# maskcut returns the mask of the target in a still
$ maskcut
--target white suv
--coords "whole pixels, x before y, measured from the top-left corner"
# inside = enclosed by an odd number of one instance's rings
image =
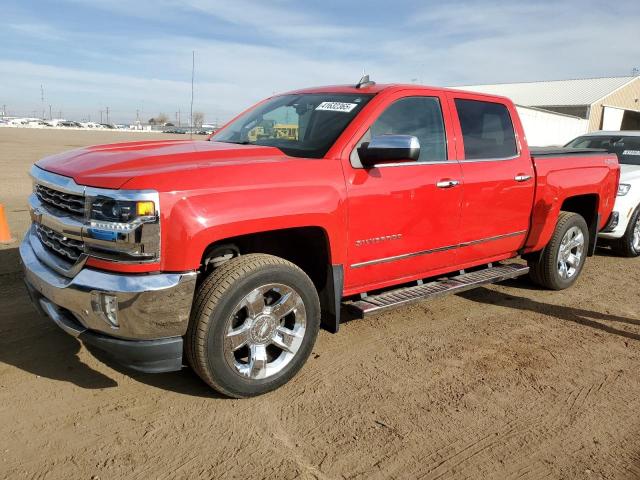
[[[640,131],[599,131],[580,136],[570,142],[565,146],[573,148],[595,148],[604,149],[611,153],[617,154],[621,169],[621,176],[613,213],[604,229],[600,232],[599,237],[611,246],[613,250],[624,256],[635,257],[640,255]]]

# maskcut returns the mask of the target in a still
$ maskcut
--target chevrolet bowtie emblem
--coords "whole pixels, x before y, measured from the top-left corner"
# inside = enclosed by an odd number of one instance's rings
[[[33,209],[32,208],[31,214],[32,220],[35,222],[40,223],[42,218],[43,213],[41,209],[37,207]]]

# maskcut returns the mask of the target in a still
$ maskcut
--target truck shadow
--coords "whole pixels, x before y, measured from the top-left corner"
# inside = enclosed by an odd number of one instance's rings
[[[225,399],[227,398],[206,385],[189,366],[184,366],[181,371],[162,373],[150,373],[150,374],[138,372],[128,369],[115,362],[103,352],[92,347],[85,346],[95,358],[104,363],[114,370],[141,383],[164,390],[171,391],[190,396]]]
[[[79,342],[61,331],[49,320],[40,316],[32,305],[24,286],[21,273],[15,271],[0,274],[0,336],[0,361],[35,376],[72,383],[82,388],[91,389],[101,389],[118,386],[116,381],[90,367],[81,361],[78,355],[81,347]],[[16,254],[9,250],[5,249],[0,251],[0,265],[8,256]]]
[[[18,247],[0,249],[0,340],[0,362],[36,376],[70,383],[85,389],[104,389],[118,386],[116,380],[84,363],[79,356],[82,346],[79,341],[63,332],[49,319],[40,315],[32,304],[23,282],[23,276],[20,269]],[[160,374],[142,374],[125,369],[116,364],[98,350],[91,348],[90,353],[116,371],[148,385],[189,395],[212,397],[216,394],[204,384],[191,369],[186,368],[179,372]]]
[[[636,319],[589,310],[539,302],[525,297],[515,296],[481,287],[476,289],[457,294],[461,297],[479,303],[502,306],[517,310],[522,310],[545,314],[561,320],[569,321],[581,325],[603,331],[607,333],[617,335],[634,340],[640,340],[640,334],[614,327],[602,322],[612,322],[640,327],[640,319]]]

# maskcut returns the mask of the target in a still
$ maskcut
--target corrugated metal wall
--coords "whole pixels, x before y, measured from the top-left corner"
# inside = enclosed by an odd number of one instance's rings
[[[587,132],[588,121],[584,119],[526,107],[516,106],[529,145],[538,147],[551,146],[561,146],[578,136]]]
[[[603,111],[603,106],[605,105],[617,107],[636,111],[640,111],[640,78],[636,78],[628,84],[592,105],[590,114],[588,131],[593,131],[600,130],[602,125]]]

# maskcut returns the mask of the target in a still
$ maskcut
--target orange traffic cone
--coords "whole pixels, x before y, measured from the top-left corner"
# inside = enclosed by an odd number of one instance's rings
[[[8,224],[5,213],[4,206],[0,203],[0,244],[6,244],[12,243],[16,240],[11,237]]]

